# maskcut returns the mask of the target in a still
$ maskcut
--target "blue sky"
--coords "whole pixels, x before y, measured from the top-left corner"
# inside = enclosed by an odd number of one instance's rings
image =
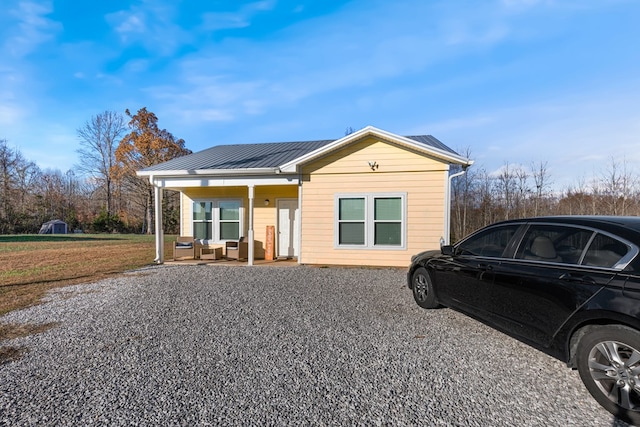
[[[640,0],[393,0],[264,0],[57,1],[4,0],[0,13],[0,137],[43,168],[71,169],[77,162],[77,129],[93,116],[105,110],[122,112],[146,107],[158,116],[160,126],[186,141],[186,146],[195,152],[218,144],[307,140],[341,138],[348,127],[356,129],[369,125],[403,135],[431,134],[459,152],[469,148],[477,166],[492,172],[504,165],[547,161],[551,179],[558,188],[604,173],[613,158],[634,165],[640,160]]]

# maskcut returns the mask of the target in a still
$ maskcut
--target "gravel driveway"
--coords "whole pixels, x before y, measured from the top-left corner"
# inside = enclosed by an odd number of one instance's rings
[[[625,426],[599,407],[583,387],[576,372],[569,370],[564,364],[450,309],[425,311],[416,306],[405,284],[405,271],[394,269],[362,269],[297,267],[161,266],[144,269],[94,284],[69,287],[51,293],[48,303],[1,317],[2,322],[61,322],[48,332],[3,343],[28,347],[30,351],[20,360],[0,365],[0,424],[15,425],[413,425],[480,426],[503,425]]]

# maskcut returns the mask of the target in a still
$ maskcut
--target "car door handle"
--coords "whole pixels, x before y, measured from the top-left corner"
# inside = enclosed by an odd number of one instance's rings
[[[595,284],[596,282],[591,276],[583,275],[576,275],[569,273],[565,273],[560,276],[559,279],[564,281],[591,284]]]
[[[486,271],[492,270],[493,268],[490,264],[486,264],[483,263],[479,264],[478,265],[478,269]]]

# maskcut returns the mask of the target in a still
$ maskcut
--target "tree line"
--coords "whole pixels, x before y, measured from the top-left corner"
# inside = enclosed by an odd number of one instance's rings
[[[159,129],[157,116],[143,107],[134,114],[125,109],[125,115],[110,110],[97,114],[77,129],[79,163],[67,172],[49,169],[43,170],[17,150],[10,147],[8,141],[0,139],[0,234],[37,233],[43,223],[53,219],[63,219],[71,229],[86,232],[113,232],[154,233],[153,188],[149,181],[136,175],[135,171],[190,153],[182,139],[178,139],[165,129]],[[497,221],[531,216],[560,215],[640,215],[640,178],[631,171],[624,159],[612,158],[600,175],[578,181],[575,185],[561,190],[555,189],[545,161],[526,166],[506,163],[496,172],[489,172],[482,167],[472,166],[462,175],[452,179],[451,196],[451,241],[455,242],[472,231]],[[163,202],[163,225],[165,233],[179,233],[179,193],[166,190]],[[460,168],[452,167],[451,174],[461,172]],[[467,148],[464,157],[473,158]]]
[[[78,155],[79,163],[72,169],[64,173],[56,169],[41,169],[34,162],[29,160],[17,149],[12,149],[7,140],[0,140],[0,234],[37,233],[43,223],[53,219],[60,219],[66,221],[70,230],[81,230],[85,232],[120,232],[153,233],[153,187],[149,181],[135,176],[137,170],[190,153],[182,139],[177,139],[167,130],[158,128],[156,115],[143,107],[134,114],[125,109],[126,116],[109,110],[94,116],[77,130],[79,141]],[[164,226],[166,233],[176,233],[179,223],[179,201],[176,193],[167,191],[163,200]]]
[[[465,174],[452,180],[451,195],[451,242],[455,242],[471,232],[497,221],[535,216],[562,215],[640,215],[640,179],[629,167],[625,159],[617,159],[612,157],[601,173],[589,179],[579,179],[576,184],[560,190],[553,187],[546,161],[534,162],[527,166],[506,163],[496,172],[490,173],[483,168],[470,167]],[[452,168],[452,173],[459,172],[462,168]]]

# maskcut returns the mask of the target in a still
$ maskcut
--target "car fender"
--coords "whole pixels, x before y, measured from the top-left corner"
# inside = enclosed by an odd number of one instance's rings
[[[602,325],[624,325],[640,331],[640,320],[632,315],[624,314],[617,312],[607,308],[584,308],[577,312],[567,321],[555,335],[549,346],[548,353],[566,363],[570,368],[575,368],[575,350],[581,336],[591,327]]]

